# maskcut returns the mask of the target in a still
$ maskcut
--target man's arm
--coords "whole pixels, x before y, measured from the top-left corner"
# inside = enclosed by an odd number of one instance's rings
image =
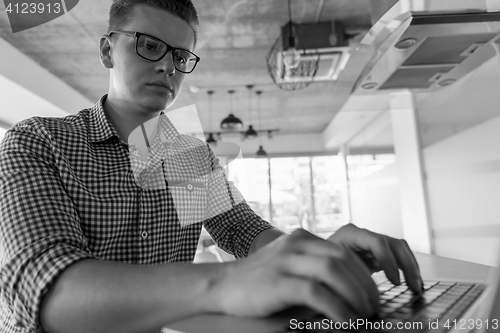
[[[41,319],[45,329],[54,333],[65,332],[86,333],[116,331],[128,333],[152,332],[170,321],[197,314],[215,312],[243,316],[266,316],[294,305],[305,305],[337,321],[346,321],[373,315],[379,308],[378,291],[371,277],[371,273],[358,256],[345,245],[326,241],[300,229],[285,237],[281,237],[245,259],[225,264],[168,264],[161,266],[143,266],[93,260],[85,260],[75,264],[64,271],[45,298],[42,306]],[[401,267],[409,280],[418,277],[418,267],[412,263],[412,256],[399,241],[351,226],[341,233],[352,242],[370,243],[372,249],[387,268],[386,272]],[[395,255],[395,263],[382,259],[388,255]],[[392,243],[391,249],[383,247],[384,242]]]
[[[276,228],[270,228],[272,229],[267,229],[261,232],[256,236],[252,242],[248,252],[248,255],[250,255],[256,251],[260,249],[277,239],[282,236],[287,235],[286,233]]]
[[[214,284],[222,278],[228,265],[214,264],[171,264],[151,266],[127,264],[118,262],[94,260],[81,260],[67,268],[59,277],[43,300],[40,313],[41,324],[45,331],[53,333],[89,333],[98,332],[149,333],[158,331],[165,323],[188,316],[216,311],[218,310],[209,292]]]

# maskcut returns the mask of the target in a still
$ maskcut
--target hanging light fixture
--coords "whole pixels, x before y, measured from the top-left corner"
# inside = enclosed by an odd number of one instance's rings
[[[256,156],[259,157],[267,157],[267,153],[266,152],[263,148],[262,141],[262,136],[259,136],[259,150],[256,152]],[[261,106],[260,97],[262,93],[262,91],[258,90],[260,91],[256,91],[256,93],[258,97],[258,109],[259,125],[259,129],[260,129],[262,125],[261,118]]]
[[[308,86],[313,82],[319,67],[320,54],[312,48],[305,48],[310,41],[307,40],[308,36],[304,34],[299,24],[292,23],[292,11],[291,0],[288,0],[288,23],[281,27],[281,33],[267,54],[266,59],[267,70],[273,81],[280,89],[287,90],[295,90],[304,88]]]
[[[256,156],[259,157],[267,157],[267,152],[264,150],[262,144],[261,146],[260,144],[259,149],[256,153]]]
[[[212,145],[217,145],[217,140],[215,140],[214,136],[213,138],[213,133],[209,133],[208,140],[207,138],[206,142]]]
[[[212,128],[212,96],[214,92],[215,91],[209,90],[207,93],[209,97],[209,135],[206,141],[208,143],[211,145],[215,145],[217,144],[217,140],[213,137]]]
[[[254,130],[252,124],[251,126],[252,121],[251,114],[251,96],[252,90],[254,86],[252,85],[248,85],[246,86],[249,92],[249,126],[248,130],[244,132],[244,139],[255,139],[258,135],[258,133]]]
[[[234,90],[230,90],[228,91],[230,98],[229,97],[230,105],[230,112],[229,116],[223,119],[220,125],[221,129],[228,130],[237,130],[242,128],[243,124],[241,120],[233,115],[232,112],[232,95],[233,95],[235,91]]]
[[[289,19],[288,26],[289,30],[288,43],[288,48],[282,51],[283,62],[287,68],[292,69],[297,68],[299,65],[301,60],[301,56],[296,47],[296,42],[295,37],[293,31],[293,25],[291,11],[291,0],[288,0],[288,5]]]
[[[247,139],[255,139],[258,135],[258,133],[254,130],[252,125],[249,125],[249,129],[244,133],[244,138]]]

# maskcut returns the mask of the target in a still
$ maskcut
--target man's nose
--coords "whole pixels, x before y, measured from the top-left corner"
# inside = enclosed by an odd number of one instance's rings
[[[168,75],[174,75],[176,70],[174,64],[172,51],[169,50],[162,59],[157,62],[156,66],[156,70],[159,72],[163,72],[167,74]]]

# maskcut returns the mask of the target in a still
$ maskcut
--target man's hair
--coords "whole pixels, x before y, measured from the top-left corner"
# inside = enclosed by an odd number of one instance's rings
[[[192,0],[113,0],[113,3],[110,9],[110,16],[109,20],[108,33],[113,30],[120,30],[131,21],[131,12],[135,5],[142,4],[165,10],[172,14],[177,16],[183,20],[191,26],[194,32],[195,38],[195,46],[197,39],[197,30],[199,23],[197,11],[191,1]]]

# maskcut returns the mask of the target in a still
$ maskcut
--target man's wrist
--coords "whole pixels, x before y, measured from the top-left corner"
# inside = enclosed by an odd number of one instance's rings
[[[206,279],[204,279],[203,291],[201,295],[200,306],[200,313],[225,313],[224,306],[224,300],[227,295],[225,292],[224,283],[232,270],[234,270],[238,262],[234,262],[210,264],[206,264],[210,272],[206,275]]]
[[[248,252],[248,256],[265,246],[279,238],[288,234],[275,227],[268,229],[267,229],[258,234],[253,240]]]

